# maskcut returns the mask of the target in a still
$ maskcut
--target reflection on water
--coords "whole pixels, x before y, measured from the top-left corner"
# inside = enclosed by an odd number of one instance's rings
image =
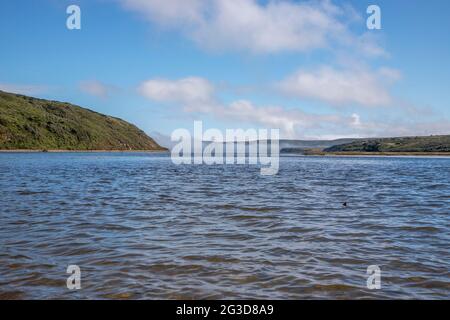
[[[276,299],[323,298],[450,298],[450,219],[450,158],[364,158],[282,157],[278,176],[261,176],[257,166],[174,166],[166,155],[129,153],[38,154],[0,154],[0,188],[1,192],[0,223],[0,298],[151,298],[272,298]],[[82,272],[82,290],[70,292],[66,287],[66,267],[72,264],[80,265]],[[367,290],[366,285],[366,270],[369,265],[380,265],[382,272],[382,290]]]

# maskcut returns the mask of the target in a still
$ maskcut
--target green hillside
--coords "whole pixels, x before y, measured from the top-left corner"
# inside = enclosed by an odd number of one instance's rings
[[[71,104],[34,98],[0,91],[0,149],[6,150],[17,149],[44,150],[165,150],[143,132],[135,126],[120,119],[102,114]]]
[[[440,136],[412,137],[387,138],[359,140],[350,143],[333,146],[329,148],[324,149],[325,152],[418,152],[422,153],[431,152],[435,153],[442,152],[450,152],[450,135],[444,135]]]

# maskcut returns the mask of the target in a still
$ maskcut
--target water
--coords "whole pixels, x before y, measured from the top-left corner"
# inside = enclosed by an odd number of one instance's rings
[[[282,157],[278,176],[261,176],[257,166],[174,166],[166,154],[108,153],[14,154],[0,154],[0,299],[51,298],[69,299],[102,298],[156,299],[227,298],[317,299],[340,298],[450,298],[450,158],[320,157]],[[71,292],[66,288],[67,266],[73,263],[81,268],[81,290]],[[366,288],[366,270],[369,265],[378,265],[382,270],[380,291]]]

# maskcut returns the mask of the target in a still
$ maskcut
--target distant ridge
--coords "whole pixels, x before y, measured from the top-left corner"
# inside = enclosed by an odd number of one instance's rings
[[[280,153],[285,154],[303,154],[308,152],[308,150],[314,149],[321,150],[337,145],[349,143],[356,141],[358,139],[350,138],[341,138],[343,139],[327,140],[290,140],[284,139],[280,140]]]
[[[450,135],[438,135],[434,136],[410,137],[380,138],[366,139],[354,141],[349,143],[332,146],[323,150],[325,152],[387,152],[392,153],[399,152],[415,152],[428,153],[450,152]]]
[[[161,151],[166,150],[135,126],[121,119],[109,116],[67,103],[41,99],[0,91],[0,150],[87,150],[123,151],[130,150]]]

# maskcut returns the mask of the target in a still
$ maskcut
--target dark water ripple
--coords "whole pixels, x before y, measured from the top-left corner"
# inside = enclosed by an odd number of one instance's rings
[[[450,158],[360,158],[282,157],[279,176],[261,177],[258,168],[251,166],[174,166],[167,156],[142,154],[0,154],[0,299],[47,298],[105,298],[122,299],[145,298],[271,298],[275,299],[320,298],[450,298]],[[71,264],[80,265],[82,272],[82,290],[70,292],[66,287],[66,267]],[[366,289],[366,267],[375,264],[382,268],[382,290]],[[348,202],[348,208],[341,207],[344,201]]]

